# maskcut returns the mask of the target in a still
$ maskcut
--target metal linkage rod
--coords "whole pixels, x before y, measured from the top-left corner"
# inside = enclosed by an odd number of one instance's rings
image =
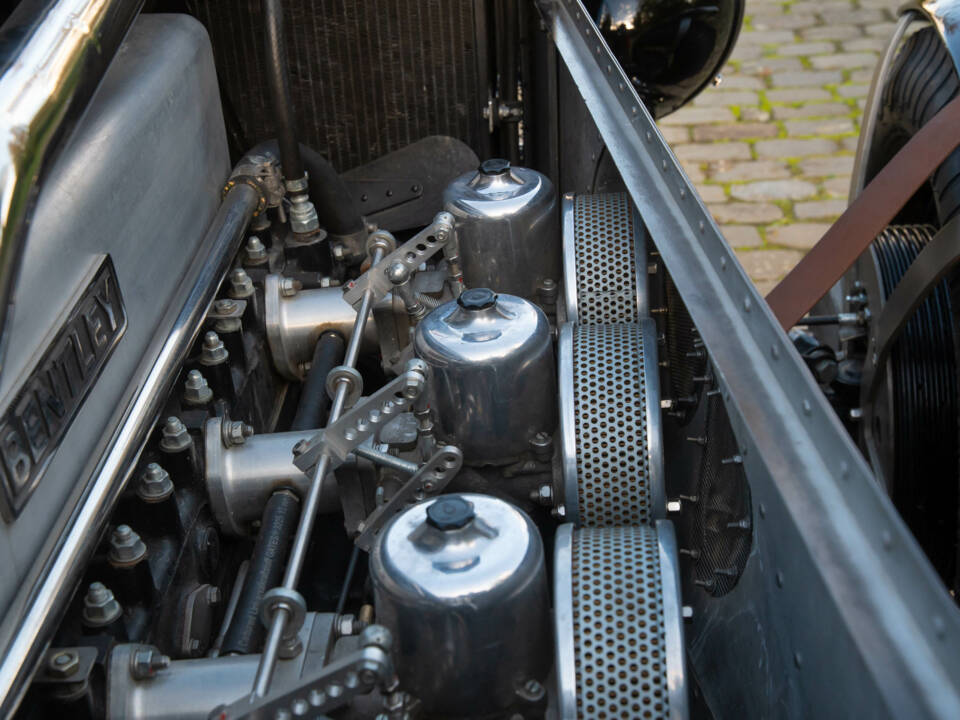
[[[322,483],[327,474],[331,459],[328,453],[324,452],[316,468],[295,536],[282,587],[294,591],[298,583],[314,526],[321,494]],[[286,625],[290,618],[290,612],[283,607],[278,607],[273,616],[264,648],[255,678],[251,702],[265,696],[271,683]],[[361,341],[374,299],[372,289],[366,291],[358,309],[353,331],[345,353],[344,366],[355,367],[358,358]],[[327,425],[334,423],[342,414],[350,388],[350,379],[344,377],[337,383]],[[373,250],[371,269],[379,264],[385,255],[385,248],[377,246]]]

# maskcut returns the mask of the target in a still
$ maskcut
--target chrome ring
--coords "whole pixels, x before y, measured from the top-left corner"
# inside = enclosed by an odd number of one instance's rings
[[[354,368],[346,365],[342,365],[334,368],[328,373],[326,380],[326,389],[330,398],[334,399],[337,393],[338,387],[342,381],[348,383],[348,391],[346,399],[344,403],[344,409],[349,408],[355,405],[362,395],[363,385],[362,375]]]
[[[260,618],[266,628],[270,626],[278,609],[284,609],[288,615],[286,623],[284,624],[283,637],[289,639],[297,636],[305,620],[307,610],[305,601],[302,595],[294,590],[283,587],[275,587],[264,594],[260,609]]]

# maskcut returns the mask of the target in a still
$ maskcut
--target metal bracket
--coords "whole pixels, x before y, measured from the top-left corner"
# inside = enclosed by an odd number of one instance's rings
[[[376,266],[371,268],[357,279],[344,285],[344,300],[357,309],[368,289],[373,293],[374,304],[392,290],[393,284],[387,276],[386,272],[393,264],[402,263],[412,273],[423,263],[443,248],[454,234],[454,218],[450,213],[440,212],[435,218],[433,223],[381,260]]]
[[[366,520],[357,528],[360,532],[355,541],[356,545],[368,552],[372,547],[375,537],[387,521],[406,507],[408,503],[439,494],[457,473],[462,465],[463,455],[459,448],[450,445],[440,447],[428,461],[402,485],[389,501],[375,509]]]
[[[210,720],[271,720],[282,717],[316,717],[348,704],[356,696],[368,693],[377,685],[389,690],[396,680],[389,652],[393,638],[386,628],[374,625],[365,629],[361,636],[362,648],[302,679],[293,687],[252,702],[245,696],[226,706],[221,706],[213,710],[209,716]]]
[[[425,366],[421,361],[413,360],[408,364],[405,372],[344,414],[326,428],[319,431],[303,445],[294,449],[296,455],[293,463],[310,477],[323,453],[328,452],[331,459],[331,470],[342,464],[353,450],[375,434],[389,421],[409,408],[422,392],[426,383]]]

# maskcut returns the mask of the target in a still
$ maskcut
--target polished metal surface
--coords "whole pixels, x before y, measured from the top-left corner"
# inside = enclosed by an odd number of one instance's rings
[[[866,166],[872,147],[873,138],[876,132],[882,100],[882,94],[902,41],[910,25],[920,19],[920,14],[913,9],[905,9],[900,16],[881,59],[875,68],[863,111],[848,201],[851,202],[859,196],[866,184]]]
[[[239,445],[225,446],[222,437],[222,418],[210,418],[204,426],[205,479],[212,511],[223,532],[235,535],[245,535],[251,533],[254,523],[260,519],[267,501],[274,491],[281,488],[290,488],[300,497],[306,497],[311,481],[293,462],[293,448],[298,442],[307,440],[316,432],[311,430],[277,433],[254,434]],[[324,480],[319,511],[325,513],[339,511],[340,505],[335,476],[328,474]]]
[[[542,541],[535,526],[523,512],[503,500],[479,494],[453,494],[413,506],[393,519],[380,535],[370,559],[377,617],[396,636],[395,659],[402,687],[422,700],[426,712],[461,717],[478,716],[506,709],[516,700],[516,689],[529,679],[544,681],[550,662],[549,602]],[[430,506],[453,501],[472,504],[470,512],[447,530],[432,524]]]
[[[956,717],[960,704],[960,623],[956,607],[813,380],[803,362],[742,268],[579,2],[575,0],[545,0],[539,3],[559,52],[586,105],[705,344],[738,442],[755,506],[762,509],[757,532],[762,534],[735,591],[720,598],[693,596],[695,620],[688,645],[695,670],[735,666],[741,682],[713,684],[704,700],[713,707],[740,707],[744,715],[807,717],[827,706],[839,715],[883,717]],[[778,597],[776,608],[759,602],[743,605],[744,594]]]
[[[8,58],[0,79],[0,245],[0,369],[5,375],[10,372],[5,361],[5,353],[12,339],[8,331],[29,224],[37,195],[56,160],[81,118],[121,43],[143,4],[142,0],[60,0],[41,13],[35,5],[24,3],[0,32],[3,47],[15,57]]]
[[[584,526],[595,527],[642,524],[665,514],[665,505],[655,326],[652,320],[646,319],[642,323],[602,325],[574,325],[562,327],[559,346],[561,382],[561,434],[563,469],[563,502],[567,519]]]
[[[689,691],[686,678],[686,651],[684,643],[683,624],[684,623],[678,551],[675,531],[672,523],[667,520],[656,520],[655,527],[657,535],[662,607],[662,621],[664,637],[664,656],[666,664],[666,688],[668,696],[669,716],[672,720],[683,720],[689,716]]]
[[[687,717],[685,697],[679,708],[670,704],[683,687],[682,653],[678,658],[666,641],[664,587],[661,572],[661,547],[658,541],[658,528],[651,525],[632,527],[584,528],[572,531],[570,557],[571,566],[573,635],[576,691],[575,713],[570,713],[569,697],[562,717],[590,719],[597,718],[666,718],[681,720]],[[558,663],[562,684],[571,680],[570,668]],[[675,583],[666,589],[673,593]],[[680,668],[670,664],[679,660]]]
[[[445,303],[426,316],[416,328],[413,352],[431,367],[431,378],[427,390],[439,434],[462,448],[466,463],[497,464],[514,460],[529,448],[529,441],[538,432],[552,433],[556,423],[556,377],[550,327],[545,314],[532,303],[516,296],[501,294],[487,307],[464,307],[464,298],[482,290],[473,289],[464,293],[459,300]]]
[[[635,321],[648,315],[647,270],[645,236],[642,221],[627,193],[609,193],[605,194],[564,196],[562,205],[564,273],[568,321],[583,324],[606,324]]]
[[[573,523],[565,523],[557,528],[554,544],[553,587],[553,608],[555,655],[554,673],[556,680],[555,692],[559,719],[576,718],[577,706],[576,647],[574,640],[573,582],[572,547],[575,528]]]
[[[559,234],[556,193],[550,180],[536,171],[520,167],[511,167],[503,161],[495,167],[488,161],[480,166],[489,169],[465,174],[453,182],[444,193],[445,209],[455,216],[465,283],[470,288],[483,287],[537,301],[538,290],[547,278],[559,284],[561,277],[561,244]]]
[[[26,250],[17,300],[31,306],[32,319],[16,314],[6,332],[22,327],[23,335],[10,347],[1,384],[9,382],[15,353],[29,354],[42,337],[37,331],[54,325],[47,314],[75,289],[72,273],[84,274],[89,262],[107,250],[114,261],[128,313],[128,329],[49,466],[26,510],[30,522],[2,525],[3,581],[0,585],[6,611],[0,629],[0,716],[11,713],[100,535],[100,529],[130,472],[205,315],[258,199],[250,186],[230,193],[214,218],[229,165],[212,57],[202,28],[189,17],[152,15],[138,19],[121,52],[123,62],[112,65],[80,127],[41,193]],[[104,155],[103,146],[110,145],[118,155]],[[156,271],[148,276],[141,271],[146,264]]]
[[[257,654],[176,660],[149,679],[136,680],[130,672],[132,657],[141,645],[121,644],[115,646],[110,653],[107,676],[107,720],[206,720],[213,708],[235,699],[248,690],[253,680],[259,658]],[[315,669],[323,660],[329,628],[335,621],[334,614],[309,614],[299,636],[306,650],[293,658],[279,661],[276,673],[277,687],[292,687],[303,673]]]
[[[267,337],[274,365],[280,373],[289,379],[301,380],[305,373],[305,368],[311,360],[317,341],[322,333],[329,331],[339,332],[346,339],[350,338],[356,319],[356,310],[344,300],[342,287],[334,287],[300,290],[291,296],[285,296],[281,291],[282,275],[269,274],[264,281],[264,306]],[[365,327],[362,348],[375,351],[379,348],[376,324],[372,317]],[[392,307],[392,299],[389,295],[382,301]]]

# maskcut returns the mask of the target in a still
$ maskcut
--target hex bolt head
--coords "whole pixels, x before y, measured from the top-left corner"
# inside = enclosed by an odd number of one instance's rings
[[[84,606],[82,612],[82,620],[88,627],[102,627],[110,624],[120,617],[122,613],[122,608],[110,590],[100,582],[92,582],[84,599]]]
[[[231,298],[244,299],[253,295],[255,291],[252,279],[242,268],[237,268],[231,271],[229,278],[230,286],[229,294]]]
[[[372,645],[378,647],[386,652],[390,652],[392,646],[393,640],[391,632],[385,626],[373,624],[363,630],[360,636],[360,641],[362,646],[368,646]]]
[[[425,384],[425,378],[418,373],[411,372],[406,375],[403,385],[402,391],[404,396],[409,399],[416,399],[421,393]]]
[[[63,650],[54,654],[49,657],[46,670],[48,675],[59,678],[66,678],[71,676],[76,673],[79,668],[79,657],[76,652],[69,650]]]
[[[109,543],[108,561],[115,567],[132,567],[145,558],[147,553],[147,548],[139,535],[126,524],[117,526],[111,535]]]
[[[259,237],[254,235],[248,238],[245,248],[246,260],[248,265],[259,265],[268,261],[268,252]]]
[[[241,421],[230,421],[223,424],[224,432],[224,438],[228,447],[243,445],[248,437],[252,436],[254,433],[253,427]]]
[[[158,463],[149,463],[140,479],[140,483],[137,489],[137,493],[140,498],[148,502],[157,502],[165,499],[173,493],[174,485],[168,473]]]
[[[185,426],[181,420],[174,416],[167,418],[163,428],[160,444],[161,449],[167,452],[179,452],[184,450],[191,445],[192,440]]]
[[[200,364],[207,366],[212,366],[221,364],[227,361],[229,354],[218,334],[212,330],[205,333],[201,350]]]
[[[206,380],[198,370],[191,370],[188,374],[184,387],[184,400],[188,405],[197,406],[205,405],[211,401],[213,397],[213,393]]]
[[[302,283],[300,281],[293,278],[288,278],[286,277],[281,280],[279,287],[280,293],[282,297],[292,297],[296,295],[302,287]]]
[[[214,305],[214,309],[217,314],[224,315],[234,312],[237,308],[237,303],[232,299],[224,298],[215,301]]]
[[[152,646],[139,646],[132,654],[130,660],[130,668],[131,676],[136,680],[144,680],[154,677],[158,671],[169,667],[171,660],[169,656],[164,655],[156,648]]]

